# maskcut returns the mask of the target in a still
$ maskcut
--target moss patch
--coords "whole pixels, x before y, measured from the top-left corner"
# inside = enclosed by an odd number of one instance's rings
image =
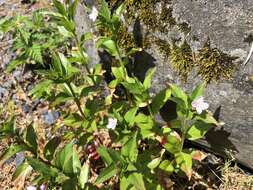
[[[186,23],[177,23],[172,14],[173,10],[171,4],[171,0],[110,0],[109,2],[112,7],[116,7],[124,1],[126,4],[127,10],[125,16],[127,23],[132,23],[138,18],[142,24],[144,24],[147,28],[147,36],[141,38],[142,42],[137,44],[133,33],[128,32],[126,26],[122,26],[118,36],[120,46],[127,49],[138,46],[144,49],[149,47],[154,44],[157,45],[160,52],[166,59],[170,59],[170,62],[175,70],[177,71],[184,81],[186,81],[189,74],[195,66],[199,68],[198,74],[200,74],[205,81],[209,83],[212,81],[219,81],[222,79],[230,79],[235,71],[235,64],[232,62],[236,59],[216,48],[211,48],[209,42],[201,49],[197,53],[193,53],[189,44],[185,40],[180,46],[173,42],[172,44],[165,40],[157,37],[152,34],[156,31],[166,35],[172,27],[177,26],[180,31],[186,35],[191,31],[191,27]]]
[[[222,79],[228,79],[232,78],[232,76],[236,68],[236,66],[233,62],[236,58],[224,53],[218,49],[216,48],[211,48],[209,40],[204,47],[200,50],[199,51],[198,56],[198,60],[199,72],[198,72],[206,82],[211,82],[212,80],[216,81],[220,81]]]
[[[186,81],[189,73],[191,72],[194,65],[195,65],[193,57],[193,53],[189,45],[185,40],[181,46],[178,46],[174,43],[171,49],[170,59],[175,70],[177,71],[184,81]]]

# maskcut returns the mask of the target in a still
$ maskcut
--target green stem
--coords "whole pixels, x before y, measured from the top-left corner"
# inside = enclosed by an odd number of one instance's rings
[[[86,117],[81,107],[81,104],[74,91],[72,87],[71,83],[66,83],[70,90],[72,95],[74,98],[74,100],[77,106],[79,111],[83,118],[87,118]]]
[[[149,112],[152,117],[153,119],[154,117],[154,116],[153,112],[149,103],[148,104],[148,108]]]
[[[184,144],[186,137],[187,132],[189,128],[187,124],[187,123],[186,119],[183,119],[182,122],[183,129],[182,133],[181,144],[180,151],[184,150],[183,149]]]

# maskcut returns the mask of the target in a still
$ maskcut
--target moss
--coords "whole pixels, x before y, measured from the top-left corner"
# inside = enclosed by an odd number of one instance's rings
[[[176,26],[186,35],[192,30],[186,22],[181,23],[177,23],[172,14],[173,10],[171,4],[171,0],[109,0],[111,7],[116,7],[124,1],[127,7],[127,12],[125,16],[128,23],[132,23],[137,18],[148,28],[147,32],[147,36],[143,37],[141,44],[142,49],[149,48],[153,44],[157,45],[160,51],[166,58],[170,58],[173,67],[186,82],[188,75],[192,70],[194,66],[198,66],[199,70],[198,72],[206,82],[219,81],[224,78],[229,79],[231,78],[235,69],[235,64],[233,64],[233,58],[216,48],[211,48],[208,42],[204,47],[195,54],[192,51],[189,45],[185,40],[182,45],[178,46],[175,42],[172,45],[165,40],[155,37],[151,32],[157,31],[161,33],[166,34],[172,26]],[[126,27],[121,27],[118,37],[120,46],[127,49],[129,48],[136,47],[134,34],[128,32]],[[157,3],[161,3],[161,12],[157,13]],[[195,36],[192,40],[198,40]]]
[[[119,31],[118,34],[118,38],[120,47],[125,49],[129,49],[135,47],[136,47],[134,36],[133,34],[128,32],[126,27],[125,26],[121,26]]]
[[[193,57],[193,53],[189,45],[185,40],[181,46],[179,46],[174,43],[173,44],[170,55],[171,62],[175,70],[177,71],[184,81],[186,81],[189,73],[191,72],[195,64]]]
[[[170,55],[171,51],[171,47],[170,43],[165,40],[163,40],[158,38],[154,40],[154,43],[158,46],[159,50],[165,57],[166,58],[168,58]]]
[[[186,22],[182,22],[184,23],[177,24],[180,30],[181,30],[186,36],[189,32],[190,34],[191,28]]]
[[[212,81],[219,81],[222,79],[230,79],[232,76],[236,68],[236,66],[233,62],[236,58],[224,53],[218,49],[216,48],[211,48],[209,40],[203,48],[199,51],[197,60],[199,68],[199,72],[198,72],[206,82],[210,83]]]

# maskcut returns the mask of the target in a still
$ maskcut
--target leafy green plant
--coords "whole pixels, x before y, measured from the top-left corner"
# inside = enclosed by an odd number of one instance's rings
[[[21,131],[15,121],[15,116],[4,123],[0,130],[0,138],[13,138],[13,143],[0,158],[2,164],[10,157],[21,151],[28,152],[24,163],[18,167],[14,175],[15,179],[30,174],[31,168],[38,174],[31,183],[37,186],[43,185],[50,189],[110,189],[114,188],[127,189],[165,189],[161,180],[164,175],[168,177],[174,173],[187,175],[190,179],[192,172],[193,160],[202,160],[204,156],[200,151],[184,148],[185,140],[193,141],[202,138],[209,129],[218,123],[207,110],[208,104],[204,102],[203,97],[204,84],[197,86],[193,92],[189,95],[175,85],[171,84],[155,96],[151,96],[149,92],[152,85],[152,78],[155,72],[155,68],[150,69],[147,73],[143,82],[130,74],[126,68],[133,53],[141,50],[137,49],[124,49],[120,47],[117,37],[121,24],[121,19],[124,3],[114,11],[110,10],[106,2],[102,1],[100,10],[96,13],[93,8],[92,18],[97,18],[96,27],[106,27],[109,32],[97,39],[97,47],[109,53],[116,62],[111,68],[112,79],[107,85],[104,81],[104,72],[101,65],[97,64],[93,69],[87,66],[89,58],[83,46],[87,41],[93,38],[92,34],[86,33],[78,37],[74,20],[74,14],[78,1],[76,0],[72,3],[64,3],[54,0],[55,11],[42,12],[41,14],[48,17],[50,25],[59,29],[60,34],[66,37],[70,41],[64,41],[63,46],[72,44],[71,48],[61,51],[61,47],[49,45],[48,49],[50,56],[49,61],[45,62],[45,56],[42,56],[42,61],[37,61],[38,64],[47,64],[47,66],[36,70],[42,79],[29,94],[36,98],[43,98],[49,100],[51,107],[60,110],[63,123],[65,129],[64,134],[54,134],[42,147],[38,142],[37,128],[34,122]],[[155,120],[155,116],[168,100],[175,102],[177,106],[176,111],[178,117],[163,127]],[[23,53],[29,51],[27,46],[22,46]],[[29,39],[24,36],[22,43]],[[76,105],[71,110],[68,105]],[[107,141],[103,140],[107,135]],[[1,28],[6,25],[5,21]],[[87,69],[84,73],[82,68]],[[18,35],[23,36],[19,31]],[[32,26],[32,31],[36,30]]]

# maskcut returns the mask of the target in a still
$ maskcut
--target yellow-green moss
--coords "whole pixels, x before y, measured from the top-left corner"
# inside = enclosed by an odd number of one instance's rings
[[[173,66],[176,71],[177,71],[184,81],[186,81],[189,73],[193,70],[192,69],[194,66],[195,65],[193,57],[193,53],[190,46],[189,45],[185,40],[182,45],[179,46],[174,43],[173,44],[170,51],[170,59]]]
[[[236,68],[236,66],[233,62],[236,58],[224,53],[218,49],[216,48],[211,48],[210,44],[208,41],[205,46],[200,50],[199,51],[197,61],[199,68],[199,72],[198,72],[206,82],[211,82],[212,80],[216,81],[220,81],[222,79],[230,79],[232,76]]]
[[[152,35],[153,31],[157,31],[164,34],[168,33],[169,29],[174,26],[176,26],[186,35],[192,30],[187,23],[176,23],[176,21],[172,14],[172,6],[170,6],[171,0],[124,0],[126,4],[127,10],[125,17],[128,23],[132,23],[137,17],[148,29],[147,37],[143,37],[141,45],[142,48],[148,48],[152,44],[156,44],[160,51],[165,57],[170,59],[173,67],[179,74],[183,80],[187,80],[187,76],[196,65],[199,69],[198,72],[206,82],[218,81],[224,78],[227,79],[231,78],[236,66],[233,62],[234,58],[224,53],[216,48],[211,48],[209,42],[200,50],[196,53],[193,53],[189,45],[185,40],[181,46],[176,45],[176,43],[171,44],[165,40],[159,38]],[[118,37],[120,46],[127,49],[136,46],[134,35],[128,32],[125,26],[121,28]],[[116,6],[123,2],[123,0],[111,0],[110,1],[111,6]],[[157,3],[161,3],[161,11],[159,14],[156,7]]]
[[[164,58],[169,58],[171,51],[171,47],[170,43],[165,40],[163,40],[158,38],[154,40],[154,42],[158,47],[159,51],[166,57]]]

